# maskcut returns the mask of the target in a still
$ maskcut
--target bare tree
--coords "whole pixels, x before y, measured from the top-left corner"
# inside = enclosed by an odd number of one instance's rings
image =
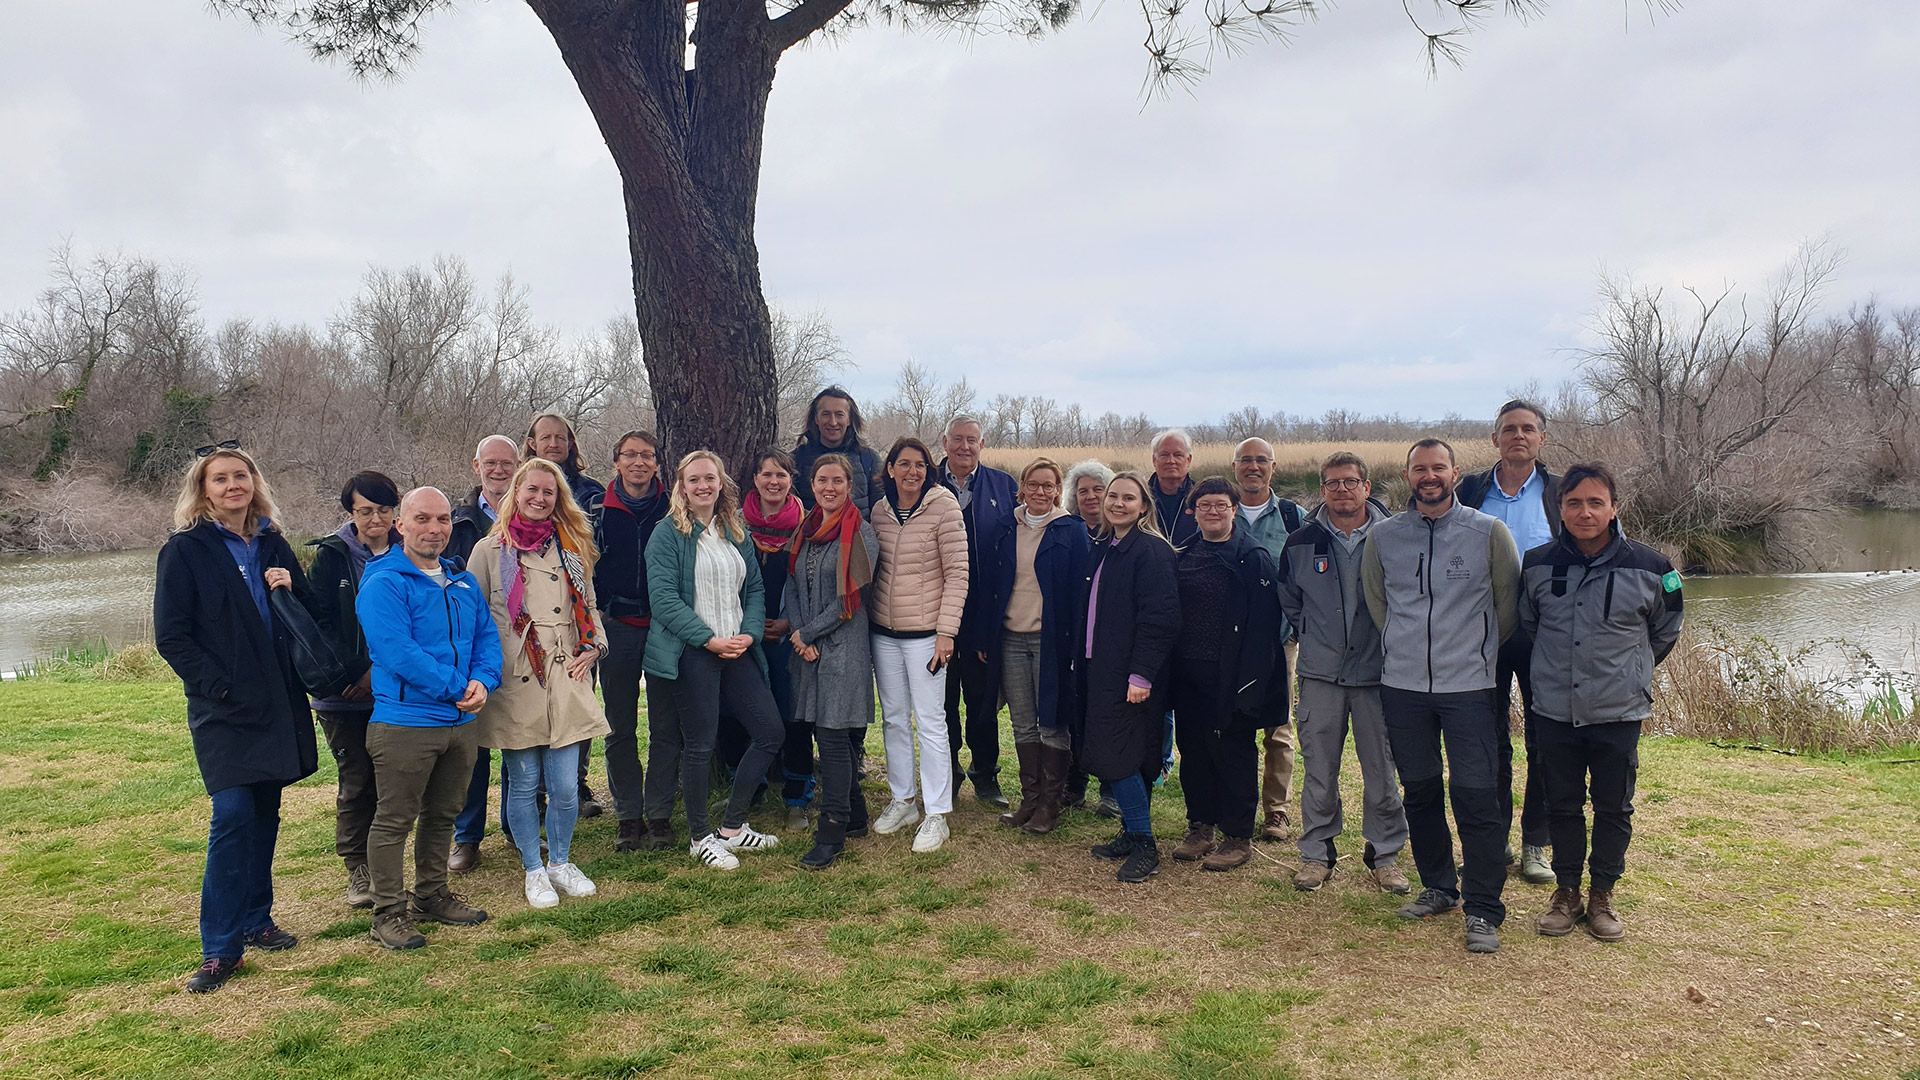
[[[830,383],[835,374],[851,366],[851,359],[824,312],[817,309],[796,315],[775,307],[770,309],[777,395],[778,437],[780,446],[788,444],[799,437],[808,419],[806,413],[813,396]]]
[[[463,260],[442,256],[435,259],[431,270],[416,265],[396,272],[375,266],[363,278],[362,290],[335,321],[334,329],[378,385],[383,407],[394,416],[404,418],[413,412],[417,398],[432,384],[479,316],[473,282]]]

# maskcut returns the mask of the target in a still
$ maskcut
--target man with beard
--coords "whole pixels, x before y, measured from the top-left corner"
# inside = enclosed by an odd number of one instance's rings
[[[1520,563],[1509,532],[1499,520],[1459,503],[1453,496],[1460,476],[1450,444],[1429,437],[1413,444],[1404,475],[1414,496],[1409,510],[1374,526],[1363,556],[1362,581],[1370,615],[1382,631],[1381,701],[1394,762],[1401,778],[1410,843],[1424,890],[1399,911],[1407,919],[1427,919],[1465,908],[1468,952],[1496,953],[1505,910],[1501,900],[1506,874],[1504,846],[1512,811],[1499,795],[1498,738],[1493,697],[1500,646],[1516,627]],[[1456,869],[1446,811],[1448,787],[1463,851],[1463,866]]]

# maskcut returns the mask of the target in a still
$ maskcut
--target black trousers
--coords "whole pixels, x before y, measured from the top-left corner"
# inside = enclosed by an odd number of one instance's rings
[[[998,684],[988,664],[978,659],[974,652],[956,647],[947,670],[945,705],[949,742],[956,778],[961,774],[960,751],[963,740],[972,753],[970,777],[996,776],[999,765]],[[965,707],[964,723],[961,706],[963,700]]]
[[[1626,852],[1632,836],[1632,801],[1637,778],[1639,740],[1643,724],[1638,721],[1596,724],[1578,727],[1540,716],[1537,720],[1537,742],[1544,765],[1546,794],[1553,849],[1552,865],[1559,886],[1579,888],[1588,845],[1588,834],[1584,811],[1590,796],[1593,810],[1590,880],[1594,889],[1611,889],[1624,872]]]
[[[1249,838],[1253,835],[1259,792],[1259,755],[1256,729],[1215,730],[1232,718],[1213,715],[1221,677],[1218,663],[1175,660],[1173,664],[1172,702],[1181,720],[1174,731],[1180,752],[1180,778],[1190,826],[1218,826],[1227,836]]]
[[[818,795],[820,812],[823,818],[844,824],[849,823],[854,773],[854,748],[864,743],[867,728],[861,727],[849,729],[813,728],[819,743]]]
[[[1502,646],[1497,659],[1497,718],[1499,722],[1501,774],[1498,784],[1510,819],[1513,811],[1513,749],[1509,716],[1513,685],[1518,682],[1523,706],[1523,746],[1527,768],[1520,818],[1522,844],[1547,847],[1551,842],[1542,766],[1537,753],[1530,673],[1532,640],[1518,629]]]
[[[1499,743],[1493,693],[1485,690],[1437,694],[1421,693],[1382,686],[1381,699],[1391,750],[1403,786],[1403,801],[1416,868],[1424,886],[1463,899],[1466,912],[1500,926],[1506,912],[1500,897],[1506,880],[1505,839],[1511,824],[1511,808],[1498,796]],[[1463,853],[1463,865],[1456,869],[1445,809],[1449,790]]]
[[[680,780],[690,835],[698,840],[712,833],[708,813],[709,767],[723,709],[739,721],[750,737],[720,825],[731,829],[746,823],[749,803],[757,784],[780,753],[785,733],[768,686],[750,655],[724,661],[704,648],[687,647],[679,659],[679,678],[670,681],[679,728]],[[657,778],[660,766],[656,761],[653,770]]]
[[[374,768],[366,747],[370,711],[338,712],[316,711],[331,752],[337,763],[338,781],[336,800],[336,853],[349,869],[367,863],[367,836],[378,804]]]

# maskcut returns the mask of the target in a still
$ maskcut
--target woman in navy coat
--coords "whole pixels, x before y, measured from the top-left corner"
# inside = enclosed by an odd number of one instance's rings
[[[154,613],[156,648],[183,682],[194,750],[212,807],[200,920],[204,962],[188,982],[187,990],[202,994],[219,988],[239,969],[245,947],[276,951],[293,948],[297,940],[273,923],[271,874],[283,788],[317,771],[316,738],[305,689],[293,671],[287,629],[272,613],[267,597],[271,588],[288,588],[304,602],[308,585],[292,549],[273,522],[275,510],[271,492],[251,457],[231,443],[198,457],[186,475],[175,507],[174,532],[158,556]]]

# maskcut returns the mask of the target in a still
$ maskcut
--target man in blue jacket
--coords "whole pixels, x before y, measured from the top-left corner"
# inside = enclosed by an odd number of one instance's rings
[[[991,548],[995,539],[1010,533],[1019,501],[1013,476],[980,463],[985,444],[981,423],[975,417],[958,415],[949,420],[941,441],[945,455],[935,480],[954,493],[962,509],[968,544],[969,582],[984,583],[968,590],[957,644],[947,675],[945,702],[956,793],[964,780],[973,779],[977,800],[990,807],[1007,810],[1010,804],[998,785],[1000,688],[998,672],[988,661],[1001,630],[993,611],[991,580],[999,555]],[[963,739],[971,754],[971,771],[963,770],[959,759]]]
[[[375,912],[371,938],[388,949],[418,949],[426,943],[414,926],[417,919],[463,926],[485,921],[487,913],[464,903],[446,887],[454,822],[463,805],[478,750],[473,718],[500,683],[503,657],[486,597],[472,576],[441,557],[452,531],[452,505],[443,493],[427,486],[403,496],[394,528],[401,536],[403,558],[385,558],[368,565],[355,605],[371,658],[374,705],[366,742],[380,796],[368,837],[368,861]],[[406,837],[417,826],[414,889],[410,895],[403,886]]]

